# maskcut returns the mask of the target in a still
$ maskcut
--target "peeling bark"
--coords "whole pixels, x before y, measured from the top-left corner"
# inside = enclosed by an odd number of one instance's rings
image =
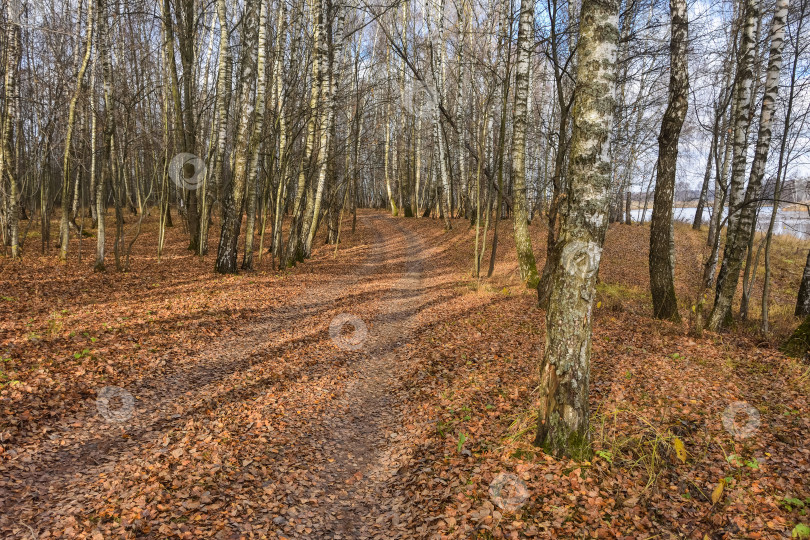
[[[533,42],[532,35],[534,20],[534,0],[522,0],[518,36],[516,70],[516,88],[513,117],[512,160],[512,177],[514,184],[513,202],[514,206],[514,231],[517,255],[521,279],[531,288],[537,287],[539,279],[528,226],[528,220],[526,170],[526,146],[527,102],[529,98],[529,65],[532,61]]]
[[[731,305],[736,292],[743,261],[754,233],[757,208],[757,201],[760,196],[766,161],[771,142],[773,114],[778,93],[779,76],[781,70],[785,28],[789,0],[777,0],[771,28],[769,60],[761,109],[756,149],[744,198],[740,202],[738,193],[742,188],[743,176],[745,172],[746,145],[742,144],[739,156],[735,138],[735,152],[732,176],[727,239],[720,271],[717,281],[717,289],[714,306],[709,321],[709,328],[716,331],[727,325],[731,320]],[[758,10],[752,6],[748,17],[758,16]]]
[[[577,88],[572,112],[573,128],[568,171],[569,185],[559,242],[560,260],[551,278],[550,299],[546,319],[546,344],[544,357],[540,363],[538,429],[535,443],[551,455],[584,458],[590,454],[589,407],[588,401],[591,341],[591,317],[597,277],[607,225],[611,180],[610,137],[615,107],[617,43],[619,39],[618,22],[619,2],[615,0],[584,0],[581,9],[577,56]]]

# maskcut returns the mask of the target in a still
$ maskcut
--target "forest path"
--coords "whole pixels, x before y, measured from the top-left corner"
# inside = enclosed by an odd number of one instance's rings
[[[419,237],[396,222],[384,221],[386,241],[377,243],[378,250],[384,249],[384,266],[373,278],[381,286],[374,317],[361,322],[367,326],[367,338],[357,342],[359,357],[350,365],[353,372],[339,397],[318,418],[305,420],[299,424],[308,428],[300,437],[302,457],[301,463],[308,468],[313,489],[302,500],[317,499],[317,504],[305,510],[298,520],[297,528],[289,530],[295,536],[314,538],[389,538],[401,536],[397,531],[381,527],[380,522],[397,522],[397,510],[391,490],[391,481],[400,465],[399,456],[400,444],[404,444],[401,385],[397,376],[405,369],[398,357],[418,326],[417,314],[428,302],[422,278],[424,247]],[[360,322],[353,313],[344,313],[342,318]]]
[[[164,537],[170,531],[150,529],[149,518],[173,505],[188,511],[185,490],[170,491],[185,483],[184,474],[212,474],[200,499],[216,508],[218,491],[226,502],[236,493],[249,499],[274,493],[275,499],[243,525],[237,521],[211,524],[218,537],[238,537],[246,532],[312,538],[342,538],[391,537],[393,533],[372,531],[375,516],[385,509],[387,480],[399,466],[391,453],[401,417],[397,391],[395,355],[413,329],[415,316],[427,296],[420,291],[423,247],[419,237],[385,215],[362,215],[359,226],[373,232],[376,241],[357,255],[351,271],[334,275],[268,311],[267,316],[235,335],[213,341],[192,365],[169,366],[160,374],[148,374],[126,389],[135,399],[133,415],[121,423],[106,422],[90,402],[81,416],[62,419],[47,435],[21,452],[5,471],[14,480],[0,487],[0,531],[15,537],[37,537],[48,532],[74,532],[111,519],[126,525],[139,537]],[[234,456],[252,452],[251,459],[236,458],[240,484],[228,484],[221,471],[228,468],[206,451],[200,456],[192,444],[207,443],[223,425],[238,447],[214,450]],[[329,338],[329,326],[347,319],[364,321],[368,337],[341,345],[345,337]],[[256,449],[247,442],[258,425],[273,435]],[[136,520],[121,519],[121,513],[134,507],[128,496],[135,498]],[[148,494],[158,486],[164,490],[151,505]],[[263,461],[271,462],[258,475],[252,468]],[[244,475],[256,481],[254,486],[244,486]],[[281,361],[292,355],[298,362]],[[196,470],[188,465],[199,459]]]

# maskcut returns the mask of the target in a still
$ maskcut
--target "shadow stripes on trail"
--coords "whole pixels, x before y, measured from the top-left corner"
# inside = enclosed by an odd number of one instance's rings
[[[397,229],[396,238],[387,240],[389,260],[393,258],[396,269],[388,280],[387,292],[379,299],[380,306],[373,320],[367,322],[370,329],[362,350],[350,366],[355,372],[339,398],[335,399],[320,418],[290,419],[304,425],[314,423],[314,427],[301,435],[295,451],[307,455],[302,461],[311,467],[307,472],[315,477],[314,488],[306,495],[320,500],[305,516],[310,526],[301,531],[286,525],[284,518],[278,519],[279,533],[301,538],[389,538],[399,536],[393,531],[381,531],[376,525],[376,517],[391,510],[385,506],[392,498],[388,492],[392,478],[399,465],[388,453],[403,425],[401,395],[399,389],[397,355],[412,337],[417,325],[416,317],[427,298],[421,288],[424,250],[420,238],[393,220],[385,220],[385,226]]]
[[[68,443],[61,446],[58,439],[47,440],[38,447],[28,448],[4,465],[4,474],[12,475],[16,480],[14,487],[0,491],[0,530],[9,530],[11,516],[38,532],[55,516],[62,501],[75,501],[77,489],[87,489],[80,484],[84,479],[95,478],[114,467],[116,462],[134,458],[141,446],[161,439],[167,431],[225,400],[248,398],[251,392],[281,392],[307,368],[303,364],[285,369],[278,377],[257,385],[252,390],[229,388],[228,379],[261,363],[274,361],[277,354],[296,343],[320,338],[321,334],[301,332],[299,323],[340,308],[342,298],[360,282],[379,270],[382,263],[382,236],[377,231],[377,242],[353,272],[339,275],[298,296],[292,296],[291,301],[270,311],[243,333],[221,339],[206,348],[197,361],[181,368],[168,367],[168,372],[142,379],[125,389],[136,397],[135,415],[124,424],[106,424],[96,413],[94,403],[88,402],[85,416],[62,419],[56,429]],[[362,216],[361,226],[377,229],[380,217]],[[121,427],[127,430],[127,438],[121,437]]]

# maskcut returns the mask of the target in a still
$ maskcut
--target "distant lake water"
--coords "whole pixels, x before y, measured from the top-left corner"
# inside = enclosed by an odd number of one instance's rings
[[[794,211],[778,210],[774,227],[774,234],[788,234],[801,239],[810,239],[810,217],[806,211]],[[673,209],[674,220],[692,223],[696,213],[696,208],[683,208],[677,207]],[[759,213],[757,225],[757,231],[766,232],[769,225],[772,207],[762,207]],[[638,222],[641,218],[644,209],[636,209],[631,211],[631,215],[634,222]],[[652,214],[652,205],[647,210],[644,220],[649,221]],[[704,210],[703,219],[705,225],[708,221],[709,212]],[[726,217],[727,209],[722,216]]]

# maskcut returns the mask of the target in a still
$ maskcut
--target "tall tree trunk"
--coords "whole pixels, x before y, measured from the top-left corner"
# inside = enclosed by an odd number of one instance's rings
[[[278,132],[278,182],[275,203],[272,246],[273,252],[273,260],[281,261],[283,254],[282,230],[284,205],[286,197],[287,175],[286,176],[288,158],[286,153],[287,139],[287,130],[284,109],[284,80],[282,70],[283,48],[286,25],[286,2],[279,2],[277,17],[276,42],[274,51],[273,86],[273,105],[275,109]]]
[[[331,5],[333,9],[337,11],[336,42],[333,48],[330,39],[329,44],[332,49],[330,53],[323,53],[322,62],[327,64],[327,70],[322,98],[323,106],[323,117],[319,158],[317,167],[318,178],[313,205],[313,217],[305,240],[304,253],[306,257],[310,256],[314,239],[318,226],[324,191],[326,185],[327,165],[331,162],[332,134],[334,128],[335,108],[335,99],[338,89],[338,81],[341,75],[341,64],[344,39],[343,32],[346,11],[338,1]]]
[[[179,21],[181,26],[178,35],[179,50],[183,73],[182,83],[183,101],[182,115],[184,143],[184,151],[196,155],[195,82],[196,78],[195,69],[196,25],[195,0],[180,0],[181,3],[177,11]],[[197,190],[197,186],[186,191],[187,219],[189,238],[189,244],[188,249],[194,252],[200,252],[200,215]]]
[[[20,217],[20,196],[17,177],[19,170],[15,153],[15,134],[18,140],[21,133],[15,133],[19,112],[18,107],[19,83],[18,78],[22,53],[20,17],[21,10],[18,0],[11,0],[7,3],[8,11],[8,19],[6,23],[6,59],[4,87],[4,109],[1,121],[2,125],[2,133],[0,137],[0,187],[5,187],[5,182],[8,181],[8,206],[7,210],[11,252],[12,260],[20,257],[19,223]]]
[[[113,175],[115,120],[113,105],[112,67],[110,55],[110,35],[106,0],[98,0],[97,12],[98,24],[99,55],[101,60],[103,80],[103,95],[105,114],[103,137],[101,175],[97,182],[96,194],[97,218],[97,239],[95,271],[104,271],[105,267],[106,217],[106,187],[107,183],[113,184]]]
[[[392,99],[391,94],[391,51],[389,46],[386,61],[386,85],[388,93],[388,101],[386,105],[386,119],[384,125],[385,132],[384,139],[384,154],[383,158],[385,187],[387,196],[391,211],[392,216],[398,216],[398,208],[391,185],[391,166],[390,162],[392,125],[391,104]]]
[[[499,225],[502,215],[504,188],[503,177],[508,103],[510,91],[511,73],[511,43],[512,13],[512,0],[503,0],[503,10],[499,23],[500,28],[499,37],[498,58],[505,55],[504,69],[501,87],[501,110],[500,127],[498,133],[497,156],[497,191],[493,229],[493,238],[487,277],[493,276],[497,255]],[[502,49],[506,46],[505,54]]]
[[[573,131],[570,147],[568,196],[560,234],[560,263],[555,269],[551,281],[550,300],[546,318],[546,341],[545,354],[540,366],[538,429],[535,443],[552,455],[585,458],[590,454],[589,405],[589,387],[592,305],[607,224],[611,177],[610,136],[615,106],[615,75],[616,53],[619,38],[618,23],[619,2],[615,0],[582,0],[577,57],[577,87],[573,109]]]
[[[480,272],[481,260],[486,244],[486,227],[483,233],[483,242],[479,245],[481,219],[482,215],[481,198],[481,174],[484,160],[480,159],[477,164],[476,185],[475,232],[475,239],[473,269],[473,277],[480,278]],[[487,132],[488,122],[485,115],[482,114],[480,141],[484,146],[487,136]],[[486,203],[485,208],[489,205]]]
[[[532,60],[532,52],[534,48],[532,33],[534,22],[534,0],[521,0],[521,8],[517,47],[516,74],[516,87],[513,117],[512,160],[512,176],[514,184],[513,204],[514,212],[514,229],[517,255],[521,279],[531,288],[537,287],[539,278],[528,228],[527,190],[526,179],[526,138],[527,106],[529,83],[529,64]]]
[[[708,155],[704,178],[700,193],[692,226],[693,230],[700,230],[703,222],[703,218],[704,210],[708,196],[708,191],[711,179],[711,175],[714,155],[716,150],[719,136],[720,122],[720,118],[715,115],[712,134],[712,138]]]
[[[47,133],[41,166],[40,210],[41,232],[41,251],[44,256],[50,249],[50,220],[51,206],[50,195],[51,173],[50,155],[51,147],[51,133]]]
[[[259,149],[262,137],[265,113],[266,71],[266,2],[261,1],[257,45],[257,55],[256,72],[257,84],[252,124],[253,131],[250,135],[250,145],[248,151],[248,165],[249,169],[247,175],[248,189],[245,250],[243,258],[242,269],[253,270],[253,245],[256,214],[256,198],[259,156]]]
[[[442,127],[440,105],[444,95],[444,84],[445,80],[444,75],[445,46],[444,39],[444,16],[445,4],[444,0],[428,0],[429,8],[434,10],[438,19],[436,25],[436,33],[439,37],[438,44],[431,41],[430,45],[432,54],[431,70],[433,70],[434,88],[431,94],[434,113],[433,132],[434,147],[438,150],[435,166],[438,178],[437,203],[444,221],[445,230],[453,228],[450,219],[450,193],[449,178],[447,168],[446,143],[444,131]]]
[[[649,268],[654,317],[676,321],[680,320],[674,286],[674,271],[673,204],[679,137],[688,107],[688,92],[689,88],[687,58],[688,23],[686,0],[670,0],[671,22],[669,97],[658,140],[659,146],[657,165],[657,174],[650,233]]]
[[[315,227],[319,217],[315,211],[316,204],[320,205],[320,201],[316,201],[322,160],[327,159],[328,151],[329,131],[326,124],[328,115],[327,104],[327,98],[331,85],[331,70],[328,58],[328,52],[332,45],[332,28],[330,14],[330,0],[317,0],[318,18],[321,38],[314,49],[316,57],[315,63],[319,64],[320,80],[319,100],[316,104],[316,118],[317,136],[314,140],[314,152],[309,160],[310,168],[306,194],[306,203],[300,231],[298,259],[302,261],[309,256],[307,249],[307,243],[310,230]]]
[[[76,84],[69,106],[67,121],[63,162],[62,192],[60,230],[60,260],[65,261],[67,257],[69,239],[70,209],[71,149],[72,138],[75,122],[76,108],[84,86],[84,78],[91,56],[94,23],[93,19],[94,13],[93,6],[94,0],[90,0],[88,4],[87,19],[87,34],[84,54],[78,72]],[[78,184],[75,189],[78,193]]]
[[[782,186],[782,179],[786,158],[787,142],[791,127],[791,119],[796,87],[798,62],[802,49],[800,45],[802,37],[807,37],[802,34],[802,30],[805,19],[805,14],[810,4],[809,0],[800,0],[797,16],[797,27],[791,72],[787,105],[785,112],[774,190],[774,198],[768,229],[766,236],[765,259],[764,263],[765,271],[763,280],[761,332],[766,335],[769,330],[769,302],[770,280],[770,260],[771,242],[777,213],[779,208]]]
[[[183,117],[183,110],[180,91],[180,83],[177,71],[175,47],[174,26],[170,0],[163,0],[162,5],[162,12],[164,35],[164,53],[169,73],[169,85],[171,90],[173,118],[174,123],[175,145],[179,139],[179,146],[184,152],[187,151],[186,146],[186,142],[185,129]]]
[[[97,126],[98,118],[96,106],[97,104],[95,88],[97,62],[97,58],[91,58],[90,77],[90,81],[89,86],[90,90],[89,97],[89,114],[90,120],[89,124],[90,144],[90,166],[88,187],[89,195],[89,201],[91,220],[91,228],[96,228],[97,224],[97,212],[96,197],[98,178],[96,166],[97,162]]]
[[[735,193],[742,189],[742,177],[745,173],[745,157],[746,146],[743,140],[738,157],[736,145],[730,191],[729,218],[727,232],[727,239],[720,271],[717,282],[717,291],[715,302],[709,322],[709,327],[713,330],[719,330],[731,320],[731,305],[737,288],[742,264],[750,239],[754,232],[754,226],[767,156],[771,141],[773,112],[778,91],[779,76],[781,71],[785,26],[789,0],[777,0],[770,33],[770,51],[755,154],[744,199],[741,202]],[[757,6],[750,6],[754,16],[758,16]],[[749,69],[741,75],[745,77]]]
[[[255,54],[262,54],[257,51],[256,20],[259,0],[249,0],[243,22],[243,42],[248,49],[243,54],[240,78],[240,94],[238,102],[241,108],[237,128],[233,164],[233,178],[228,192],[225,197],[223,208],[223,218],[215,269],[219,273],[232,274],[237,272],[238,245],[246,186],[251,173],[251,145],[253,138],[250,126],[256,108],[250,99],[252,82],[256,75],[255,69],[256,63]]]
[[[456,166],[460,181],[460,195],[459,200],[461,207],[462,217],[467,218],[470,212],[470,206],[468,194],[467,162],[464,150],[464,139],[466,132],[463,128],[465,116],[469,112],[464,110],[465,92],[465,77],[466,73],[465,66],[465,50],[470,19],[469,12],[469,1],[461,0],[461,4],[457,6],[457,15],[460,25],[460,32],[457,55],[458,67],[455,112],[456,123],[458,130],[456,140]]]
[[[160,176],[160,182],[158,198],[159,205],[157,257],[160,262],[164,251],[166,229],[170,224],[169,204],[170,192],[169,170],[170,156],[170,133],[171,125],[169,109],[170,92],[167,85],[163,85],[161,90],[162,102],[163,132],[163,159]],[[93,114],[93,127],[92,150],[95,154],[95,114]],[[91,82],[95,70],[95,61],[91,72]],[[163,62],[163,72],[166,73],[166,63]],[[90,170],[94,172],[95,164],[95,159]],[[91,184],[94,174],[91,171]]]
[[[210,217],[213,204],[223,184],[224,155],[225,151],[228,112],[231,95],[231,63],[227,14],[225,3],[221,0],[217,0],[216,7],[216,16],[219,23],[219,52],[217,70],[216,98],[211,127],[211,138],[208,165],[198,198],[200,204],[198,253],[204,256],[208,251],[209,228],[211,223]],[[213,42],[213,26],[214,18],[211,19],[212,31],[209,52]]]
[[[305,210],[304,203],[307,187],[307,176],[312,158],[316,133],[316,124],[323,74],[319,51],[323,37],[323,25],[321,0],[315,0],[312,4],[312,18],[314,27],[313,44],[313,55],[309,110],[309,116],[307,124],[307,132],[303,154],[300,162],[296,194],[293,204],[292,221],[290,226],[288,244],[285,257],[285,266],[291,266],[303,259],[301,251],[301,231],[303,225]]]

